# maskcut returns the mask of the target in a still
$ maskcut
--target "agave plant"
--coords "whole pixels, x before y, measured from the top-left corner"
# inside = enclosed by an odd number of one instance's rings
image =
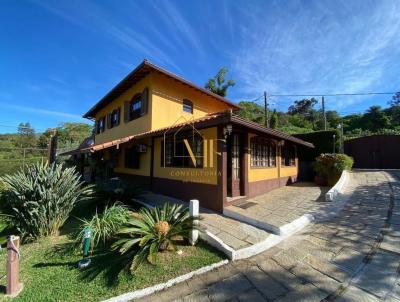
[[[80,219],[83,223],[80,231],[76,239],[77,245],[81,244],[84,238],[85,228],[89,227],[92,231],[93,248],[100,244],[104,245],[112,239],[123,225],[126,224],[130,216],[130,213],[127,207],[118,202],[109,207],[107,206],[102,213],[96,212],[91,219]]]
[[[169,249],[176,250],[176,240],[181,239],[189,239],[190,232],[194,229],[199,229],[198,222],[199,218],[190,216],[188,208],[185,208],[181,205],[165,203],[163,207],[156,207],[152,209],[142,208],[137,216],[132,216],[128,221],[126,226],[121,229],[119,233],[120,239],[113,244],[113,248],[117,250],[123,255],[127,254],[132,255],[132,260],[130,263],[130,269],[134,272],[145,259],[152,264],[155,264],[158,258],[158,252]]]
[[[2,208],[10,215],[13,224],[25,239],[33,239],[44,236],[55,235],[68,218],[71,211],[77,202],[85,200],[91,197],[92,191],[92,187],[84,185],[74,168],[63,168],[62,165],[53,164],[49,165],[46,161],[29,165],[12,175],[3,176],[0,180],[5,186],[5,188]]]

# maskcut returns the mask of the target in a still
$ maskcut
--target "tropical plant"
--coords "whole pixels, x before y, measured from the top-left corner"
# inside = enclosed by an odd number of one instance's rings
[[[130,203],[131,199],[136,196],[140,195],[142,193],[142,189],[137,185],[118,179],[107,179],[109,180],[104,180],[96,182],[95,190],[97,198],[103,202],[111,203],[111,204],[117,201],[121,201],[125,203]]]
[[[113,244],[113,248],[118,251],[123,255],[128,255],[132,257],[132,261],[130,261],[130,269],[134,272],[145,259],[152,264],[155,264],[158,258],[158,252],[170,249],[175,250],[176,248],[175,244],[177,240],[188,239],[190,232],[194,229],[199,229],[198,222],[199,218],[190,216],[188,208],[185,208],[181,205],[165,203],[163,207],[156,207],[151,209],[143,208],[139,211],[139,215],[135,217],[130,217],[126,226],[121,229],[119,233],[120,239]]]
[[[96,247],[100,244],[105,245],[112,239],[113,239],[119,229],[125,224],[126,224],[131,214],[127,207],[119,203],[116,203],[109,207],[106,207],[102,213],[96,212],[91,219],[80,219],[82,223],[81,229],[76,238],[76,242],[78,245],[81,244],[84,238],[85,228],[90,228],[92,232],[92,237],[93,247]]]
[[[314,169],[317,174],[317,177],[321,177],[325,179],[329,185],[334,185],[340,177],[341,173],[345,170],[351,170],[353,163],[353,159],[345,154],[333,154],[325,153],[317,157],[314,165]]]
[[[223,97],[227,96],[227,91],[229,87],[231,87],[235,85],[235,81],[231,79],[229,80],[225,83],[225,77],[228,71],[229,70],[223,67],[218,72],[214,77],[215,78],[210,78],[205,85],[205,88],[210,91]]]
[[[6,175],[0,178],[0,182],[4,182],[5,188],[2,208],[5,214],[10,214],[12,223],[25,239],[33,239],[44,236],[55,235],[65,222],[74,206],[80,201],[86,200],[90,198],[92,193],[92,187],[84,185],[74,168],[65,168],[61,165],[52,164],[50,165],[46,162],[29,165],[12,175]]]

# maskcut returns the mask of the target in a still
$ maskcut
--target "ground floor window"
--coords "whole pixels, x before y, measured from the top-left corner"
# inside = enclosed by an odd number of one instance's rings
[[[135,169],[139,169],[140,167],[140,154],[141,154],[138,149],[138,146],[133,146],[129,148],[126,148],[125,151],[125,167],[128,168]]]
[[[283,145],[281,149],[281,165],[284,166],[295,166],[296,151],[295,146],[291,145]]]
[[[276,146],[274,142],[265,138],[253,137],[251,140],[251,166],[256,167],[276,167]]]
[[[181,134],[177,136],[169,136],[161,141],[161,166],[169,167],[186,168],[203,168],[203,138],[200,134],[196,133],[187,133],[185,134]],[[194,163],[190,154],[191,152],[194,156]],[[187,145],[185,142],[186,139]]]

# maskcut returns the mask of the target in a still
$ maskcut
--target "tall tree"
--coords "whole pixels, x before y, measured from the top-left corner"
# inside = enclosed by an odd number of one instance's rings
[[[229,70],[224,67],[218,71],[218,73],[213,77],[215,78],[210,78],[205,85],[205,88],[210,91],[223,97],[227,96],[227,91],[229,87],[231,87],[235,85],[235,81],[231,79],[229,80],[225,83],[225,77],[228,71]]]
[[[400,106],[400,92],[396,92],[395,95],[392,96],[392,100],[388,102],[390,104],[388,105],[395,106]]]
[[[36,138],[35,131],[31,126],[29,122],[25,122],[27,123],[20,123],[17,130],[18,134],[16,139],[16,143],[17,147],[22,148],[30,148],[35,147],[36,143]]]
[[[310,113],[313,108],[318,102],[315,98],[310,98],[312,99],[306,99],[298,100],[294,101],[294,105],[291,105],[288,109],[288,113],[291,114],[297,114],[306,115]]]
[[[274,109],[271,115],[270,122],[270,128],[275,129],[278,127],[278,122],[279,120],[278,115],[276,109]]]
[[[369,130],[373,132],[380,130],[389,128],[390,123],[389,119],[381,108],[380,106],[371,106],[364,115],[362,119],[363,123],[363,129],[365,130]]]

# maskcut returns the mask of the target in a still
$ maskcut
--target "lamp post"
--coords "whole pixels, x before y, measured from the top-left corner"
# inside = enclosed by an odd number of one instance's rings
[[[344,128],[342,123],[340,123],[337,127],[340,131],[340,152],[343,153],[344,153],[344,132],[343,128]]]
[[[335,154],[335,144],[336,140],[334,139],[336,139],[336,135],[334,133],[333,136],[333,154]]]

